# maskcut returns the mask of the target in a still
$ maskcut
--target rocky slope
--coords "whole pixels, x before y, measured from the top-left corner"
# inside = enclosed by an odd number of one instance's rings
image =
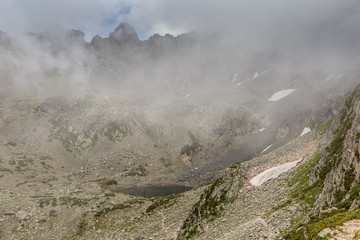
[[[216,39],[207,39],[195,33],[181,35],[177,37],[156,35],[145,41],[140,41],[134,29],[127,24],[121,24],[107,38],[95,37],[90,43],[86,43],[82,32],[60,30],[56,33],[27,34],[27,40],[11,38],[0,31],[1,67],[0,116],[0,239],[261,239],[290,239],[313,238],[326,228],[358,217],[359,141],[359,89],[348,98],[343,109],[339,111],[344,95],[348,93],[358,78],[357,72],[337,73],[289,70],[289,74],[281,75],[277,69],[284,58],[271,51],[256,52],[244,57],[246,61],[231,52],[221,53],[212,45]],[[197,188],[180,194],[163,197],[137,197],[121,194],[132,188],[175,184]],[[264,170],[302,159],[296,167],[258,186],[251,185],[250,180]],[[274,100],[273,95],[287,89],[292,93],[281,99]],[[299,137],[304,128],[312,128],[312,132]],[[335,120],[316,128],[336,115]],[[332,229],[327,229],[325,234],[331,234]]]
[[[4,143],[1,147],[1,193],[1,238],[6,239],[100,239],[223,239],[269,239],[314,238],[324,229],[357,217],[357,194],[356,161],[358,146],[357,134],[359,97],[357,89],[348,99],[343,109],[333,121],[267,154],[249,161],[236,164],[225,170],[217,172],[218,179],[211,184],[182,194],[155,198],[132,197],[119,192],[119,187],[128,185],[132,181],[140,181],[143,170],[133,169],[134,174],[126,175],[130,170],[124,169],[123,177],[112,175],[113,168],[119,171],[121,167],[107,166],[108,162],[96,164],[96,158],[92,158],[96,147],[87,149],[87,144],[91,145],[92,134],[84,132],[69,140],[68,138],[77,133],[76,117],[82,118],[81,113],[91,117],[91,111],[86,108],[77,109],[84,103],[79,102],[74,106],[77,114],[71,117],[70,110],[74,108],[66,99],[52,99],[34,104],[18,102],[11,108],[7,106],[2,109],[2,135]],[[145,127],[139,123],[131,123],[132,134],[125,134],[127,128],[121,125],[110,131],[107,124],[112,116],[104,117],[102,113],[96,124],[90,129],[97,130],[99,145],[102,141],[121,142],[135,134],[134,126]],[[301,163],[294,169],[266,182],[259,186],[252,186],[249,179],[272,167],[302,159]],[[341,157],[342,165],[326,161],[334,156]],[[76,145],[82,154],[65,148],[68,139],[73,150]],[[59,128],[56,123],[61,120],[73,127]],[[56,138],[50,138],[60,129],[69,131],[73,134],[58,133]],[[35,123],[31,134],[23,130]],[[129,156],[128,160],[133,161],[135,157]],[[86,121],[81,125],[86,130]],[[146,171],[150,171],[150,167],[145,166]],[[13,128],[5,128],[10,124]],[[338,146],[336,152],[334,146]],[[332,180],[336,176],[336,182]]]

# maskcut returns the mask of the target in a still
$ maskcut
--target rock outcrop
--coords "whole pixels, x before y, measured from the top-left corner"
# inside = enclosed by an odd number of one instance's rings
[[[136,32],[133,28],[132,26],[127,23],[121,23],[114,31],[109,34],[109,39],[117,41],[120,44],[136,44],[140,42],[140,41]]]

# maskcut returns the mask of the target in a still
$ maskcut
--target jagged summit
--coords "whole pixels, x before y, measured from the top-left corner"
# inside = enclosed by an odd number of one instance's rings
[[[126,23],[121,23],[114,31],[109,34],[109,38],[111,39],[111,38],[116,40],[122,43],[135,42],[136,42],[140,41],[136,32],[132,26],[130,24]]]
[[[95,35],[91,41],[92,44],[96,43],[102,40],[101,36],[97,35],[96,36]]]

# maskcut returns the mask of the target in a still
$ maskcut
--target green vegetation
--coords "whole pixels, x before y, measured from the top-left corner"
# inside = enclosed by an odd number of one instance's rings
[[[114,185],[116,185],[119,183],[114,179],[110,179],[102,178],[104,179],[99,179],[95,181],[99,182],[102,188],[107,188]]]
[[[335,137],[326,149],[326,153],[321,160],[321,155],[317,155],[310,161],[297,169],[288,183],[290,187],[297,183],[296,187],[290,192],[290,198],[300,200],[308,206],[312,207],[318,194],[322,191],[324,185],[324,181],[329,172],[342,161],[342,153],[344,149],[344,141],[348,131],[351,127],[354,119],[354,112],[352,108],[353,101],[358,91],[354,91],[352,95],[348,97],[340,114],[340,118],[335,121],[340,125],[333,133]],[[360,210],[350,211],[346,212],[350,207],[354,199],[360,199],[359,193],[360,191],[360,183],[355,181],[355,174],[353,166],[344,170],[344,175],[343,186],[338,189],[330,189],[329,194],[334,194],[335,204],[340,210],[335,209],[322,215],[323,219],[312,216],[309,222],[305,223],[305,218],[301,218],[291,224],[291,226],[282,233],[282,239],[287,239],[291,240],[298,239],[311,239],[316,239],[319,232],[326,228],[340,225],[347,221],[360,218]],[[330,127],[330,122],[317,129],[318,132],[323,133]],[[309,176],[314,172],[317,181],[309,186]],[[330,203],[325,202],[322,209],[329,207]]]
[[[88,225],[86,221],[85,220],[81,220],[78,225],[75,235],[79,236],[83,236],[85,233],[87,225]]]
[[[105,197],[115,197],[115,193],[105,193]]]
[[[58,213],[54,210],[50,210],[49,215],[49,217],[57,217],[58,215]]]
[[[132,135],[132,133],[130,125],[124,121],[118,122],[120,121],[111,121],[113,122],[109,122],[104,128],[102,132],[103,136],[105,137],[111,141],[116,142],[116,141],[119,142],[123,140],[126,137],[130,135]]]
[[[29,166],[34,165],[34,159],[22,153],[18,153],[17,156],[18,159],[14,160],[15,159],[12,159],[8,161],[10,165],[15,166],[15,169],[13,169],[17,172],[24,172],[30,170]]]
[[[245,135],[249,133],[249,129],[251,131],[259,127],[257,125],[251,118],[250,120],[250,115],[242,111],[241,112],[237,111],[228,111],[224,116],[224,117],[222,121],[213,131],[216,136],[220,137],[225,135],[236,136]]]
[[[360,200],[360,194],[359,196],[360,190],[360,182],[358,181],[356,182],[352,188],[350,184],[354,182],[355,178],[355,173],[350,170],[347,172],[351,172],[350,174],[348,173],[346,177],[345,175],[345,180],[344,185],[346,190],[337,194],[341,194],[341,196],[334,195],[337,203],[336,207],[347,210],[349,209],[354,200]],[[345,198],[345,196],[347,193],[349,197]]]
[[[13,171],[11,169],[5,168],[1,166],[0,167],[0,172],[6,172],[13,173]]]
[[[96,212],[94,216],[98,218],[103,217],[110,212],[117,210],[123,210],[121,209],[131,208],[131,205],[124,203],[120,203],[122,204],[116,204],[116,205],[111,207],[107,207],[97,212]]]
[[[169,167],[173,165],[172,161],[171,160],[171,159],[163,157],[162,158],[161,156],[160,161],[165,167]]]
[[[290,240],[288,239],[296,240],[300,240],[304,239],[303,234],[301,231],[298,231],[301,226],[303,226],[304,220],[305,222],[305,217],[297,217],[299,218],[292,219],[290,223],[290,226],[279,234],[276,238],[277,240],[279,239],[283,239]]]
[[[327,131],[331,126],[333,122],[333,120],[331,120],[327,122],[316,129],[316,133],[320,134],[322,135],[326,133]]]
[[[98,137],[97,133],[92,133],[84,131],[81,133],[75,132],[77,131],[71,131],[69,128],[62,126],[60,128],[56,129],[52,129],[52,133],[50,135],[49,139],[50,141],[54,139],[56,139],[60,141],[65,149],[65,150],[74,155],[80,155],[82,151],[86,150],[87,149],[96,145],[98,141]]]
[[[321,179],[311,185],[309,183],[309,179],[315,166],[318,164],[322,155],[317,153],[315,156],[299,167],[296,171],[292,173],[288,182],[289,187],[296,185],[294,189],[290,192],[290,199],[298,201],[309,206],[313,206],[317,196],[320,192],[322,188],[323,182],[324,179]]]
[[[39,201],[39,205],[42,209],[45,206],[50,206],[50,205],[54,207],[55,206],[57,206],[57,200],[54,196],[54,198],[48,198],[40,199]]]
[[[202,150],[202,146],[199,140],[190,132],[189,133],[191,141],[191,144],[188,144],[182,147],[181,151],[181,155],[185,155],[191,157],[198,153],[198,152]]]
[[[295,202],[302,204],[305,209],[309,207],[313,207],[317,197],[320,193],[323,187],[324,179],[320,179],[314,183],[310,185],[310,177],[312,174],[315,166],[317,166],[322,156],[323,155],[318,153],[310,159],[305,163],[300,166],[291,174],[289,179],[287,183],[289,187],[294,187],[289,194],[289,198],[268,212],[262,217],[268,217],[274,212]],[[298,228],[304,225],[305,217],[299,217],[291,221],[291,225],[281,233],[282,239],[291,239],[293,240],[304,239],[303,233],[298,231]]]
[[[334,210],[328,213],[327,216],[322,216],[326,218],[321,219],[313,217],[307,224],[304,224],[304,218],[294,219],[291,223],[290,227],[284,231],[281,235],[282,235],[282,239],[293,240],[300,240],[311,239],[315,240],[317,236],[320,232],[326,228],[332,228],[343,224],[344,223],[353,219],[360,219],[360,210],[358,209],[354,211],[344,212],[339,212],[339,210]],[[307,238],[304,237],[306,234]]]
[[[233,200],[228,198],[228,193],[232,187],[234,180],[232,176],[230,183],[225,183],[225,179],[222,177],[213,182],[201,195],[199,200],[194,206],[191,213],[188,218],[184,222],[181,231],[181,235],[180,239],[190,239],[197,235],[201,233],[202,229],[201,222],[208,221],[212,221],[218,217],[219,217],[224,208],[224,206]]]
[[[125,173],[125,176],[146,176],[148,175],[148,171],[146,170],[144,166],[140,165],[136,167],[129,170]]]
[[[349,199],[344,199],[344,198],[346,194],[350,190],[351,186],[355,179],[355,170],[353,166],[350,166],[352,167],[345,171],[344,178],[344,191],[340,190],[337,190],[334,195],[335,199],[338,204],[337,207],[349,209],[354,199],[348,198]]]
[[[261,217],[264,219],[268,217],[273,213],[281,209],[290,205],[291,205],[292,201],[291,199],[288,199],[286,200],[274,207],[268,212]]]
[[[156,200],[150,205],[147,208],[145,212],[148,214],[149,214],[156,210],[156,209],[165,208],[169,207],[175,204],[181,195],[177,194],[179,195],[172,195],[164,197],[162,197]]]
[[[308,237],[308,239],[316,239],[316,237],[320,232],[326,228],[332,228],[343,224],[344,223],[353,219],[360,219],[360,210],[354,210],[356,211],[351,211],[347,212],[339,213],[327,218],[317,221],[313,223],[311,222],[303,229]]]
[[[230,141],[226,141],[224,145],[224,146],[226,149],[230,147],[232,144],[232,142]]]
[[[116,180],[112,179],[106,181],[103,183],[107,186],[113,185],[117,185],[118,184]]]
[[[111,225],[112,220],[111,216],[110,218],[105,215],[109,214],[115,211],[121,211],[119,210],[125,211],[128,209],[132,208],[134,204],[143,204],[145,201],[141,199],[137,198],[122,202],[124,203],[119,203],[113,206],[104,208],[94,214],[95,220],[96,221],[87,228],[92,229],[99,229],[106,228],[110,225]],[[126,224],[118,225],[117,226],[118,230],[119,229],[126,227],[123,225],[126,225],[128,228],[131,224],[132,227],[132,223],[128,222]],[[102,207],[98,204],[98,208]],[[138,220],[133,220],[136,221]]]

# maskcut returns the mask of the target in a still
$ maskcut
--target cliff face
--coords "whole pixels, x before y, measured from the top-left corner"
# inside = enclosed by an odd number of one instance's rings
[[[224,176],[219,178],[206,188],[200,196],[199,201],[193,206],[191,211],[189,215],[182,225],[181,230],[177,238],[178,239],[190,239],[202,232],[203,232],[204,228],[208,223],[221,216],[221,214],[226,204],[233,202],[237,198],[239,194],[239,190],[243,185],[244,172],[243,172],[235,166],[228,169]]]
[[[178,239],[195,239],[201,235],[205,239],[210,236],[233,236],[245,236],[249,239],[256,239],[260,236],[265,236],[271,239],[316,239],[333,234],[332,227],[338,227],[343,224],[346,231],[350,231],[347,226],[353,226],[354,219],[360,219],[360,163],[359,153],[360,149],[360,87],[357,87],[346,100],[343,107],[334,119],[316,130],[311,135],[320,142],[314,141],[315,147],[311,148],[311,153],[296,145],[296,141],[288,145],[293,148],[294,154],[284,148],[267,155],[265,163],[255,159],[248,162],[252,167],[247,168],[245,164],[235,165],[203,192],[199,200],[193,207],[188,217],[183,224]],[[282,153],[290,158],[293,154],[293,160],[303,156],[304,159],[294,172],[282,174],[278,179],[270,180],[262,187],[249,187],[248,182],[252,171],[259,173],[258,168],[264,170],[272,166],[278,166],[278,162],[271,161],[271,155],[279,159]],[[258,212],[245,204],[248,194],[254,194],[254,201],[266,195],[266,201],[271,206],[265,206],[266,202],[259,202],[256,207],[263,210]],[[241,223],[234,223],[230,219],[238,219],[248,213],[252,213]],[[310,144],[309,134],[305,143]],[[271,192],[279,192],[279,194],[273,196]],[[278,226],[273,227],[274,220]],[[276,188],[278,183],[281,190]],[[305,141],[301,137],[298,141]],[[282,225],[278,222],[286,223]]]
[[[314,172],[311,183],[315,183],[319,181],[323,181],[323,188],[314,206],[313,211],[315,215],[320,213],[320,211],[331,207],[336,207],[340,209],[351,210],[355,209],[359,207],[359,181],[360,169],[359,164],[360,160],[359,157],[360,145],[359,141],[360,137],[360,88],[358,87],[347,99],[342,110],[335,119],[327,138],[332,140],[325,149],[324,154]]]
[[[293,218],[291,224],[282,236],[282,239],[336,239],[331,237],[341,234],[335,229],[344,228],[351,236],[355,237],[357,228],[351,230],[354,223],[353,219],[360,219],[360,183],[359,179],[360,175],[359,156],[360,146],[359,142],[360,136],[360,87],[357,87],[353,92],[346,100],[341,110],[332,122],[327,124],[329,128],[322,140],[317,151],[317,157],[312,160],[312,166],[308,172],[309,177],[305,177],[306,181],[295,183],[295,188],[289,196],[289,200],[293,203],[299,203],[303,210],[302,220],[299,220],[297,224],[292,224],[297,221]],[[295,176],[301,174],[301,167],[295,171]],[[292,181],[290,177],[288,181]]]

